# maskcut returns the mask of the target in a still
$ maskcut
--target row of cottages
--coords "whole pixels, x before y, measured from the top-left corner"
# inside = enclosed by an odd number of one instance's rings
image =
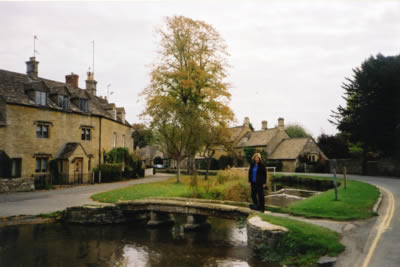
[[[47,176],[53,168],[57,170],[58,183],[89,183],[93,168],[102,163],[103,153],[115,147],[127,147],[131,153],[133,150],[132,127],[125,119],[125,110],[96,95],[96,83],[93,73],[89,72],[85,89],[78,88],[79,76],[72,73],[66,76],[66,82],[52,81],[38,76],[38,61],[33,56],[27,63],[27,74],[22,74],[0,69],[0,178],[28,177]]]
[[[316,162],[321,157],[326,160],[327,158],[324,153],[319,148],[312,137],[296,138],[290,138],[285,131],[284,119],[279,117],[277,126],[269,129],[267,121],[262,121],[261,130],[257,131],[253,131],[250,126],[250,122],[248,117],[245,117],[243,125],[231,128],[231,139],[234,145],[235,150],[239,153],[243,153],[243,149],[246,147],[252,147],[260,151],[262,150],[267,152],[268,158],[272,160],[278,160],[282,162],[282,171],[290,172],[294,172],[301,163],[300,160],[301,157],[307,157],[312,162]]]

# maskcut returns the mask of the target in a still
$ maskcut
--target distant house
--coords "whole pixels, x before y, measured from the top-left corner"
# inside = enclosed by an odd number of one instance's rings
[[[153,162],[155,158],[159,157],[163,159],[164,159],[164,153],[161,152],[157,146],[147,145],[149,146],[144,147],[139,149],[139,153],[140,157],[144,162],[147,166],[149,166],[153,165],[154,162]]]
[[[250,127],[250,122],[248,117],[246,117],[242,126],[239,126],[230,128],[231,132],[231,138],[234,147],[238,154],[243,154],[243,148],[250,147],[257,149],[259,151],[265,151],[270,159],[282,161],[282,171],[294,172],[300,164],[301,157],[305,157],[311,161],[317,161],[319,158],[328,159],[319,148],[315,142],[311,137],[301,138],[290,138],[285,131],[284,119],[279,117],[277,126],[269,129],[267,121],[262,121],[261,130],[257,131],[252,131]]]
[[[27,73],[23,74],[0,69],[0,178],[15,178],[22,177],[26,178],[45,177],[50,176],[52,166],[57,173],[59,178],[58,183],[85,183],[90,182],[93,169],[103,162],[104,153],[116,147],[126,147],[129,151],[133,152],[132,126],[125,120],[125,109],[117,107],[103,98],[96,96],[96,83],[93,73],[89,72],[85,89],[79,88],[78,83],[79,76],[75,74],[66,75],[65,82],[54,81],[38,76],[38,62],[33,56],[27,63]]]
[[[252,147],[257,149],[266,151],[268,155],[271,155],[272,153],[283,139],[289,138],[284,128],[284,119],[279,117],[278,122],[278,126],[273,128],[268,128],[267,121],[263,121],[261,130],[257,131],[247,131],[240,139],[236,144],[234,148],[241,150],[246,147]],[[249,124],[249,120],[246,116],[243,127],[244,126],[246,129]]]
[[[320,158],[327,159],[325,155],[319,148],[313,138],[309,137],[305,137],[303,138],[296,138],[286,139],[282,140],[275,150],[273,152],[269,158],[273,160],[278,160],[282,162],[282,171],[293,172],[298,168],[301,163],[299,158],[304,157],[309,160],[307,161],[313,162],[317,162]]]

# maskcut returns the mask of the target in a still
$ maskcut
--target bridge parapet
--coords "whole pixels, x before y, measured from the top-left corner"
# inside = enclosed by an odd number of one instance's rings
[[[243,207],[205,202],[180,200],[173,200],[167,199],[156,198],[152,199],[148,199],[131,201],[123,201],[116,204],[123,212],[135,212],[148,211],[168,213],[174,214],[191,215],[212,216],[230,219],[238,219],[256,213],[255,211]]]

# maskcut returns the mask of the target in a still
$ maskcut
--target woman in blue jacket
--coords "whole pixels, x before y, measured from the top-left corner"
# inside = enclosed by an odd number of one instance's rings
[[[254,204],[250,205],[250,209],[258,210],[264,213],[264,187],[266,187],[267,173],[266,168],[261,161],[261,157],[260,153],[255,153],[252,158],[252,162],[249,169],[248,175],[248,179],[251,186],[251,194],[252,200]]]

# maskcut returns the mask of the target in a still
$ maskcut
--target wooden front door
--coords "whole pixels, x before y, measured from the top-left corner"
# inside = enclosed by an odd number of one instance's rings
[[[80,185],[83,181],[83,160],[82,158],[78,158],[74,160],[74,183],[80,183]]]

